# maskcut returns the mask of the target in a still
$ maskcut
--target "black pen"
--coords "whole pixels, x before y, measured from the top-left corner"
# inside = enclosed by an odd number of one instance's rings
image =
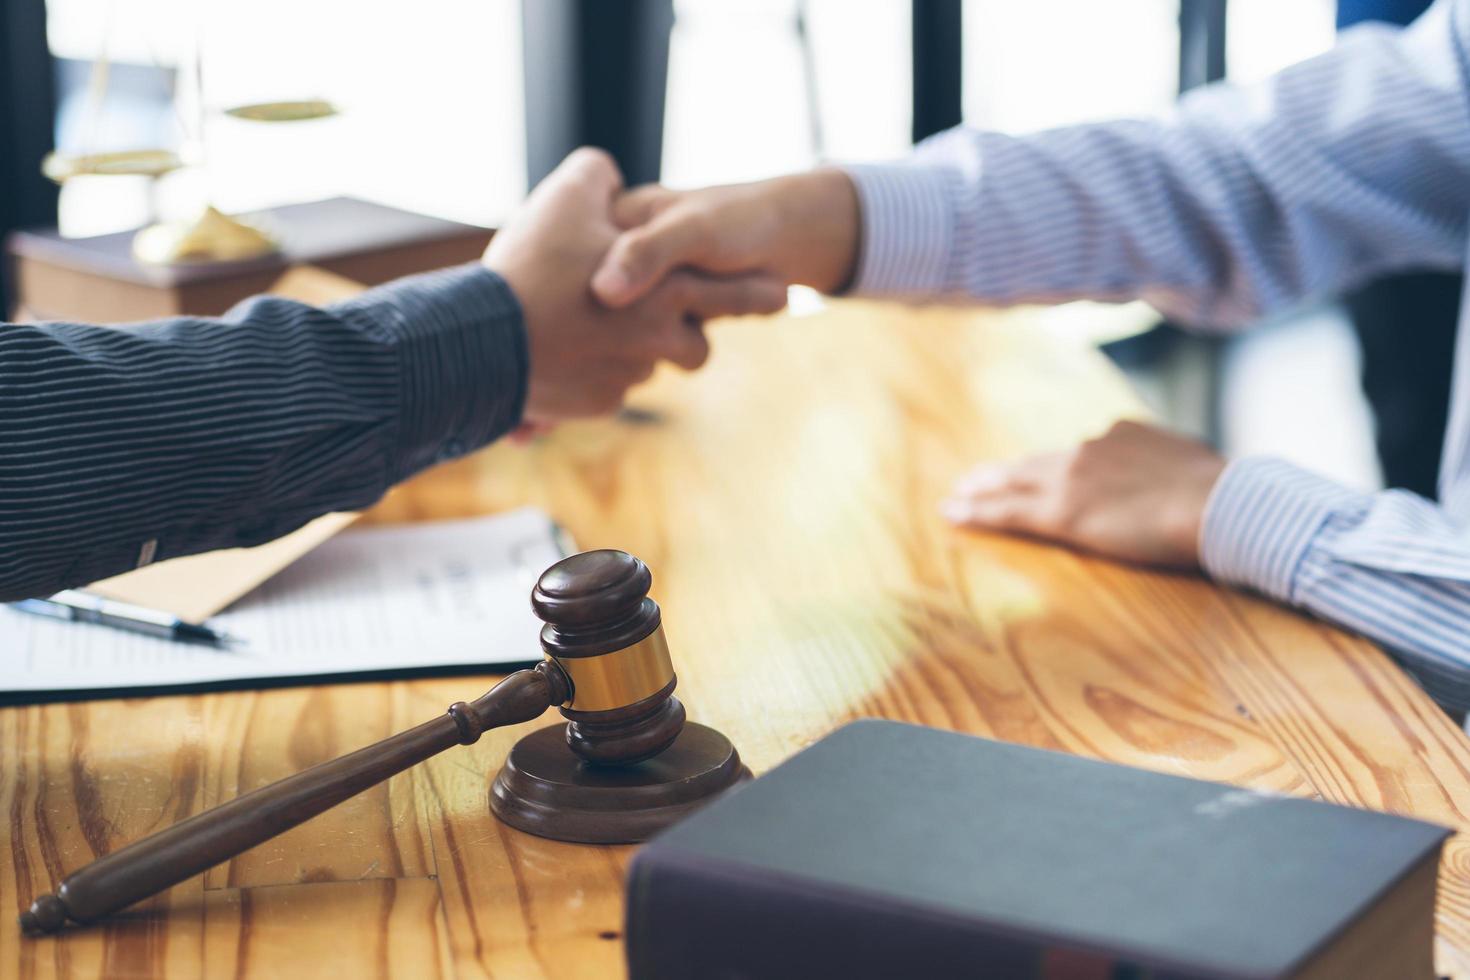
[[[208,626],[186,622],[173,614],[112,600],[75,590],[66,590],[45,599],[29,599],[11,603],[12,608],[25,612],[65,621],[102,625],[152,637],[223,648],[238,643],[238,639]]]

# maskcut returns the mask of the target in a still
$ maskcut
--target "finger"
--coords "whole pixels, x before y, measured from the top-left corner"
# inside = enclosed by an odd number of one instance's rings
[[[697,370],[707,361],[710,350],[708,341],[703,329],[703,323],[698,319],[689,319],[681,318],[672,329],[666,340],[666,359],[687,371]]]
[[[957,498],[967,498],[990,494],[1010,489],[1011,483],[1012,465],[1005,463],[990,462],[975,466],[957,480],[952,487],[951,494]]]
[[[620,229],[630,229],[646,223],[677,199],[677,193],[657,184],[645,184],[619,195],[614,203],[612,213],[614,222]]]
[[[679,265],[696,264],[707,245],[703,218],[700,213],[686,208],[671,207],[663,211],[647,223],[624,233],[619,236],[594,274],[591,283],[593,291],[601,302],[615,308],[624,307],[645,295],[671,270]]]
[[[777,312],[786,306],[788,291],[786,285],[776,277],[758,274],[732,277],[709,276],[686,272],[677,272],[670,275],[669,286],[683,311],[694,315],[701,319],[710,319],[725,316],[768,314]]]
[[[946,519],[958,526],[1010,532],[1038,533],[1041,497],[1030,493],[1018,492],[988,498],[952,497],[941,503],[941,512]]]
[[[1065,454],[1056,453],[1032,456],[1019,460],[983,463],[971,469],[955,483],[951,494],[960,497],[977,497],[1016,491],[1034,491],[1047,485],[1059,477],[1065,466]]]
[[[674,309],[641,316],[636,326],[626,331],[620,341],[619,356],[650,365],[660,360],[668,360],[686,370],[693,370],[703,365],[709,355],[709,347],[699,317],[689,318]]]

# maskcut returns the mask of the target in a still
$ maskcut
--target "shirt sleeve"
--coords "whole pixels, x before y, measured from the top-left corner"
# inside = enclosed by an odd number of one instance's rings
[[[508,431],[520,418],[526,392],[529,356],[520,307],[503,279],[477,265],[408,278],[323,309],[269,296],[247,300],[219,319],[180,318],[126,327],[0,324],[0,600],[48,594],[162,559],[225,547],[249,546],[273,539],[328,511],[364,508],[395,483],[434,463],[467,453]]]
[[[1464,52],[1470,48],[1470,1],[1442,0],[1409,29],[1370,24],[1347,32],[1337,47],[1253,87],[1210,86],[1189,95],[1169,117],[1071,126],[1019,137],[961,127],[931,139],[900,164],[850,167],[863,212],[862,241],[854,292],[883,295],[967,294],[994,303],[1143,298],[1177,319],[1202,326],[1233,327],[1304,298],[1336,290],[1402,268],[1458,268],[1464,256],[1470,192],[1470,112]]]
[[[1246,458],[1229,463],[1212,492],[1202,524],[1200,550],[1203,567],[1213,577],[1307,609],[1380,642],[1445,706],[1464,713],[1470,704],[1470,530],[1423,497],[1397,490],[1371,494],[1355,492],[1278,459]]]

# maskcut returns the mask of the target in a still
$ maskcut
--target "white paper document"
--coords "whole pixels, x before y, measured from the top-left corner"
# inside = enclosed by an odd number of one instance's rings
[[[542,511],[527,508],[492,517],[368,529],[340,534],[295,562],[209,623],[244,641],[241,646],[221,649],[150,638],[103,626],[55,621],[0,605],[0,692],[90,690],[226,683],[277,678],[463,666],[488,668],[539,659],[539,622],[530,609],[529,594],[540,574],[561,557],[555,526]]]

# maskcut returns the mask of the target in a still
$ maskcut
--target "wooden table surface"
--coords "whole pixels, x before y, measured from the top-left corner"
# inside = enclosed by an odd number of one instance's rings
[[[689,714],[728,733],[758,773],[853,717],[881,715],[1141,766],[1470,825],[1470,741],[1375,647],[1293,613],[1186,576],[1139,571],[1014,539],[952,531],[935,514],[950,479],[974,460],[1066,446],[1140,406],[1101,356],[1035,328],[1034,316],[847,304],[812,317],[717,324],[713,361],[698,375],[663,374],[634,396],[635,413],[617,421],[569,425],[526,449],[506,444],[426,474],[393,494],[372,515],[381,522],[462,517],[531,502],[549,509],[585,547],[623,547],[650,563]],[[109,850],[251,788],[423,721],[492,684],[490,675],[25,707],[0,710],[0,805],[8,818],[10,858],[0,866],[0,974],[7,976],[307,976],[612,977],[622,974],[621,881],[631,850],[552,843],[499,826],[487,809],[488,782],[523,725],[449,752],[112,922],[49,939],[21,939],[13,915],[61,876]],[[1443,863],[1438,953],[1442,970],[1470,978],[1470,864],[1464,844],[1452,841]]]

